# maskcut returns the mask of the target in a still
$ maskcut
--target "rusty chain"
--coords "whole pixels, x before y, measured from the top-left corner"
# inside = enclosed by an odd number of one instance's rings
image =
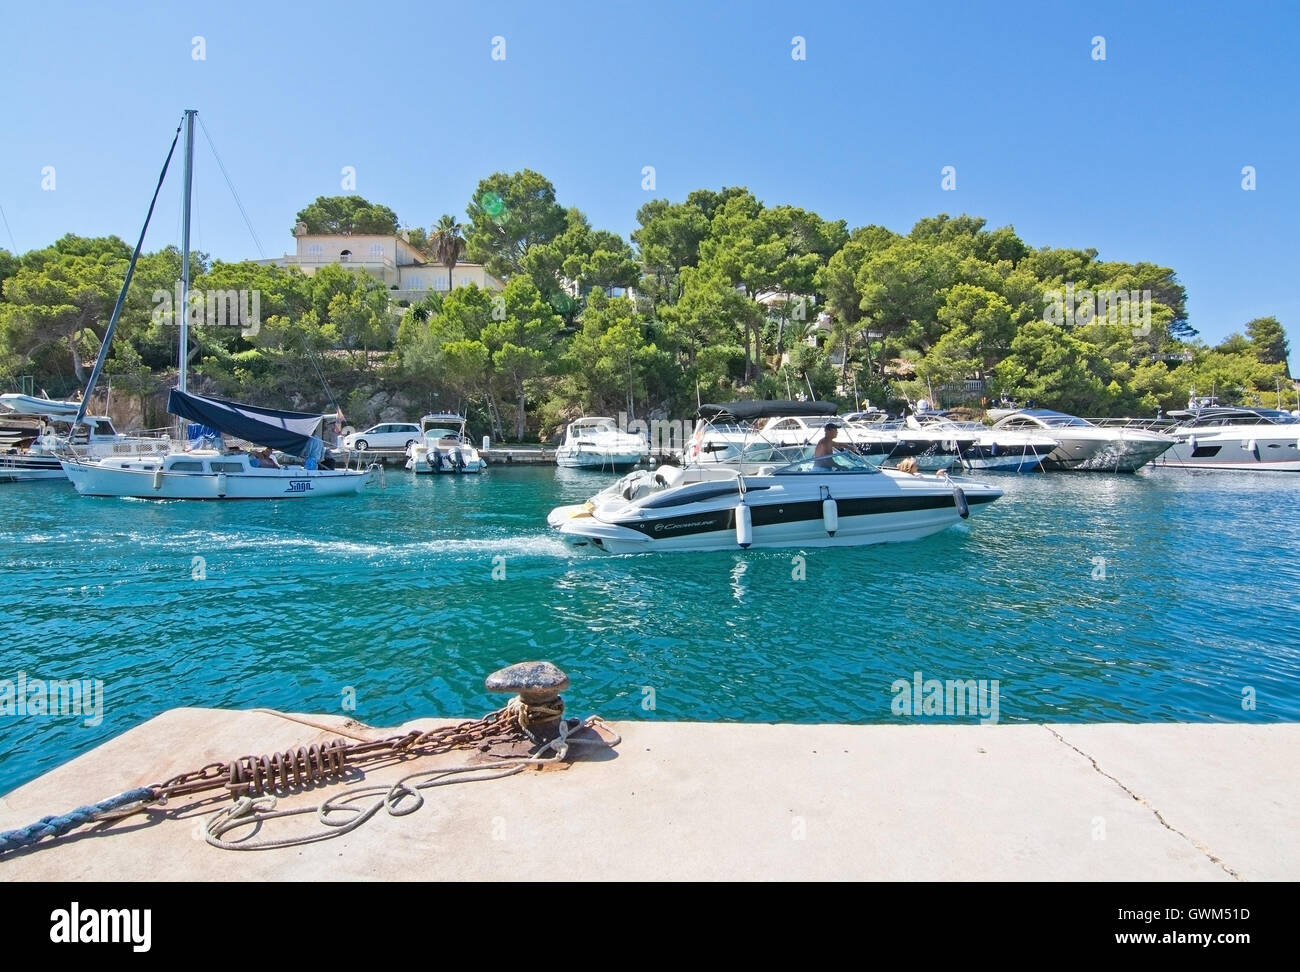
[[[393,758],[408,758],[434,755],[472,746],[486,748],[483,743],[519,741],[534,738],[521,722],[521,707],[514,701],[478,719],[424,732],[413,730],[404,734],[366,742],[350,742],[338,737],[318,743],[260,756],[243,756],[229,762],[213,762],[199,769],[177,775],[151,787],[157,803],[171,798],[224,789],[233,797],[254,796],[270,791],[303,786],[340,777],[347,767]]]

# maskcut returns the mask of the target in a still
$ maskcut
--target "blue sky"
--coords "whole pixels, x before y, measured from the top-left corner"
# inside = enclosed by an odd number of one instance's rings
[[[769,204],[790,203],[857,225],[879,223],[903,232],[924,215],[967,212],[1016,229],[1029,244],[1097,248],[1104,259],[1147,260],[1173,267],[1188,290],[1191,323],[1213,342],[1255,316],[1276,314],[1300,345],[1296,232],[1300,8],[1294,5],[923,3],[563,3],[362,4],[324,1],[296,4],[8,4],[0,16],[0,75],[7,97],[0,133],[0,246],[26,251],[68,232],[134,238],[181,109],[198,107],[269,257],[289,250],[294,212],[320,194],[339,194],[342,167],[356,167],[356,192],[392,207],[407,224],[428,226],[446,211],[461,216],[478,180],[494,171],[532,167],[553,180],[561,203],[582,207],[596,226],[629,233],[639,205],[656,196],[678,200],[694,188],[744,184]],[[201,135],[196,156],[194,245],[223,260],[260,256]],[[147,244],[153,249],[178,239],[179,190],[167,189]],[[956,166],[957,190],[941,190],[941,169]],[[1246,164],[1256,167],[1256,191],[1240,187]],[[806,61],[790,57],[795,35],[806,38]],[[1106,60],[1092,60],[1092,37],[1105,37]],[[656,189],[641,189],[645,165],[656,167]],[[41,190],[44,166],[55,167],[55,190]],[[490,57],[495,36],[505,38],[505,61]],[[194,36],[204,37],[206,60],[192,58]]]

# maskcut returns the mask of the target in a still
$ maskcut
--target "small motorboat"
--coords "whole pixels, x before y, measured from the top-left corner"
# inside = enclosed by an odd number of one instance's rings
[[[487,465],[466,433],[467,418],[454,413],[434,413],[421,417],[421,439],[411,444],[407,451],[408,459],[404,467],[418,474],[478,474]]]

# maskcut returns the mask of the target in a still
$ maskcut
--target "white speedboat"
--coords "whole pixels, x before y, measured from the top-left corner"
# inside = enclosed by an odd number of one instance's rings
[[[421,417],[421,440],[410,444],[405,468],[419,474],[477,474],[487,465],[466,434],[467,418],[453,413],[435,413]]]
[[[974,421],[959,421],[944,417],[929,417],[921,420],[923,427],[959,440],[963,443],[960,457],[963,465],[969,469],[992,471],[1030,472],[1040,468],[1043,460],[1060,445],[1058,441],[1042,432],[1000,429],[995,429]]]
[[[643,437],[620,431],[612,417],[588,417],[574,421],[567,426],[564,441],[556,452],[556,464],[561,467],[606,470],[621,470],[637,465],[647,457],[649,452],[647,441]]]
[[[1042,460],[1045,469],[1117,472],[1132,472],[1166,452],[1174,443],[1173,439],[1161,433],[1130,427],[1098,426],[1078,417],[1046,409],[1025,409],[1001,419],[992,426],[994,432],[1014,431],[1043,433],[1057,440],[1059,445]]]
[[[65,459],[62,466],[81,495],[168,499],[298,499],[359,493],[372,476],[368,471],[309,469],[302,464],[271,466],[249,453],[225,453],[214,450],[197,450],[189,453],[174,453],[159,457],[124,457],[93,461]]]
[[[881,470],[858,455],[842,451],[822,458],[809,458],[750,477],[725,466],[662,467],[655,471],[638,471],[583,505],[555,508],[547,521],[566,540],[612,553],[760,548],[849,546],[913,540],[946,529],[1003,494],[998,488],[978,482]]]
[[[1180,422],[1167,433],[1174,441],[1173,446],[1155,461],[1157,465],[1187,468],[1288,471],[1300,471],[1300,419],[1285,411],[1272,409],[1224,406],[1212,406],[1191,410],[1170,412],[1168,416]]]
[[[38,419],[45,424],[27,448],[10,448],[0,454],[0,482],[18,482],[67,479],[59,458],[72,454],[91,460],[119,456],[165,455],[173,449],[173,442],[166,436],[135,436],[118,433],[108,416],[85,415],[80,424],[69,426],[81,406],[76,402],[59,401],[14,394],[2,394],[0,404],[7,416]]]

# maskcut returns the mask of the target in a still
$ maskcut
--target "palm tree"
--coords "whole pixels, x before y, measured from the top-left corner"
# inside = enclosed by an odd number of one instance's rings
[[[444,214],[434,227],[429,237],[430,248],[437,261],[448,268],[448,293],[452,290],[452,271],[465,250],[465,240],[461,237],[463,226],[456,221],[454,216]]]

